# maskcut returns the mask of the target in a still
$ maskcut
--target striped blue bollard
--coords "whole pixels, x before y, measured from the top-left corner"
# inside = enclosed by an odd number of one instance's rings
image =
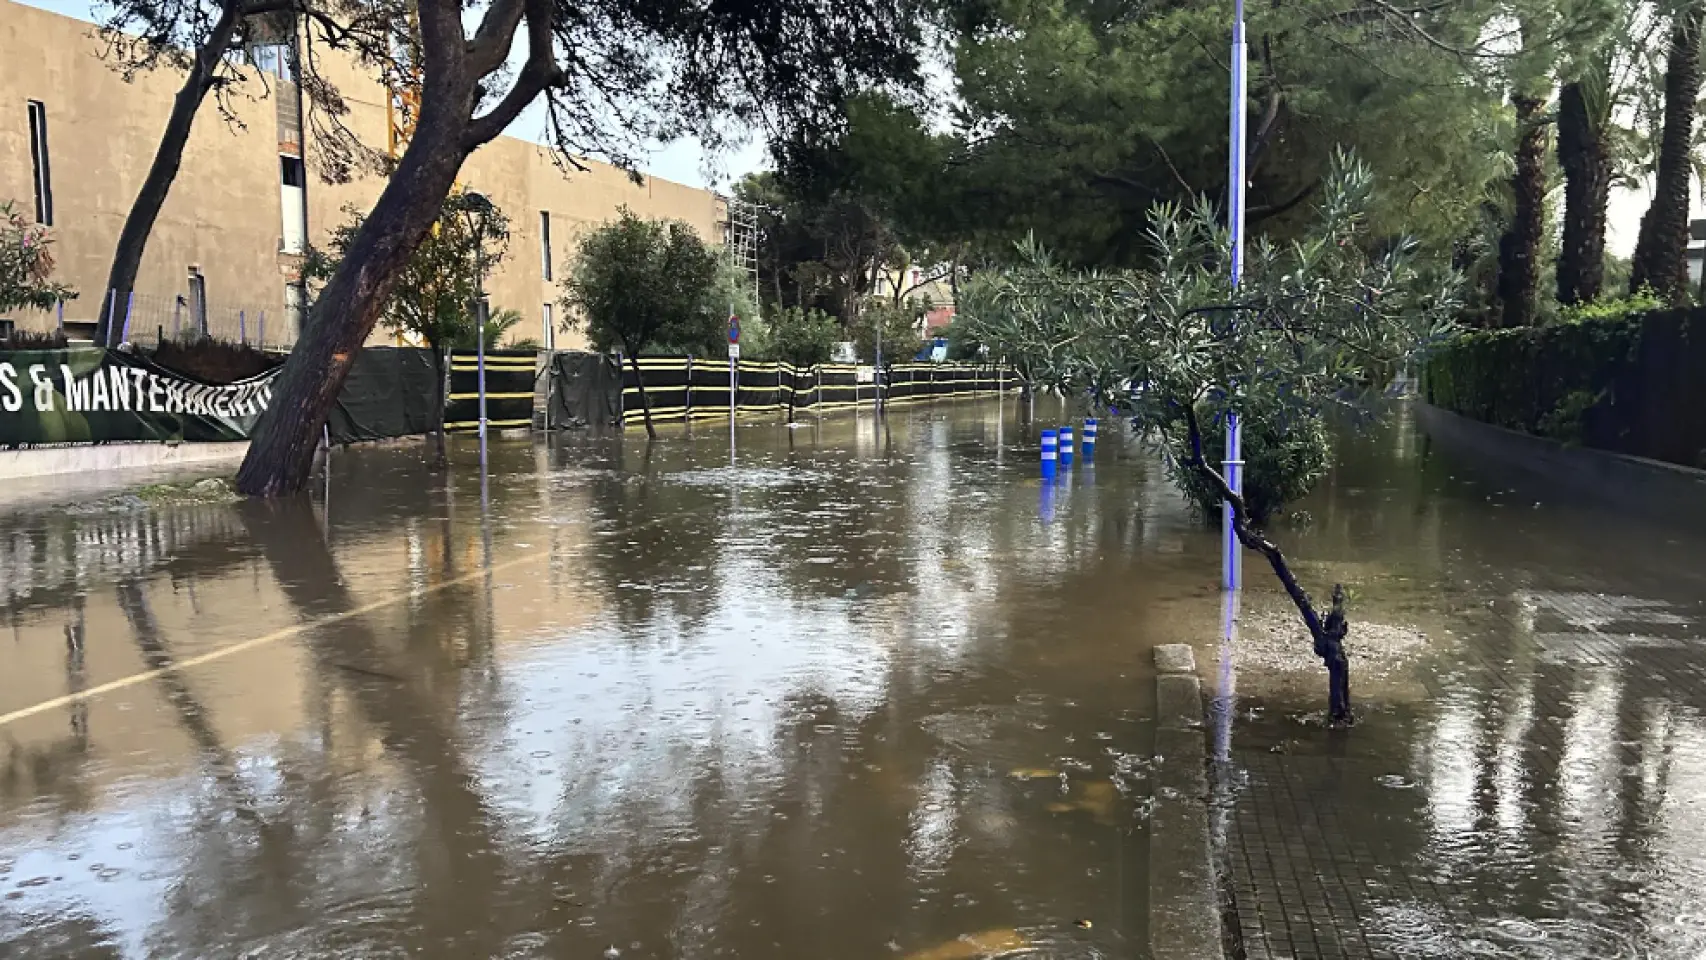
[[[1074,453],[1074,436],[1072,427],[1068,425],[1060,427],[1058,431],[1059,453],[1060,463],[1065,466],[1071,466]]]
[[[1044,430],[1041,436],[1041,476],[1046,480],[1051,480],[1056,476],[1057,466],[1058,441],[1056,432],[1052,430]]]
[[[1087,463],[1093,459],[1098,427],[1098,421],[1094,418],[1086,418],[1083,427],[1082,450],[1084,459]]]

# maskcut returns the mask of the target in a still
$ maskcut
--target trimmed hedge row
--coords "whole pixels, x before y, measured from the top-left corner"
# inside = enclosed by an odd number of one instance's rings
[[[1477,420],[1554,439],[1696,467],[1706,467],[1706,309],[1656,311],[1536,327],[1477,331],[1453,340],[1430,359],[1425,370],[1426,398],[1434,406]]]

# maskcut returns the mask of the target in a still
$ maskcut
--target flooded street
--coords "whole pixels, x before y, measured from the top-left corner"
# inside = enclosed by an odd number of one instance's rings
[[[1228,664],[1221,659],[1218,538],[1194,523],[1155,462],[1108,424],[1096,460],[1047,489],[1036,479],[1036,443],[1009,400],[894,409],[885,428],[868,417],[742,426],[732,468],[727,430],[496,443],[484,490],[472,446],[457,447],[449,474],[426,471],[413,449],[343,449],[312,503],[154,503],[117,495],[27,505],[0,520],[5,671],[0,672],[0,956],[63,957],[1109,958],[1145,957],[1154,644],[1190,641],[1226,724],[1204,730],[1216,778],[1213,828],[1231,892],[1229,929],[1246,957],[1698,958],[1706,947],[1706,620],[1703,540],[1560,502],[1436,450],[1409,420],[1341,443],[1342,465],[1275,535],[1317,595],[1341,578],[1352,591],[1352,681],[1363,723],[1343,734],[1320,726],[1326,679],[1291,626],[1265,568],[1247,558],[1242,640]]]
[[[1194,595],[1211,631],[1213,543],[1191,526],[1159,473],[1113,449],[1058,490],[1045,525],[1033,449],[1002,449],[1019,428],[992,404],[946,404],[893,415],[886,431],[869,419],[742,427],[732,471],[727,430],[644,438],[496,444],[486,510],[470,446],[448,477],[424,470],[411,450],[352,449],[335,454],[329,494],[282,507],[219,503],[145,507],[121,499],[22,512],[0,531],[8,642],[0,705],[0,953],[10,956],[844,957],[1131,956],[1145,947],[1144,769],[1153,741],[1149,646],[1185,635],[1177,598]]]

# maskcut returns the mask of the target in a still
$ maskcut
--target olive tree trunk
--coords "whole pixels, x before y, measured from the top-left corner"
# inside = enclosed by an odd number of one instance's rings
[[[642,371],[638,363],[637,354],[624,345],[624,349],[628,356],[631,368],[634,374],[643,412],[644,422],[649,439],[655,440],[657,436]]]
[[[1298,582],[1283,554],[1274,543],[1254,527],[1243,497],[1231,489],[1224,476],[1210,465],[1203,452],[1202,434],[1194,410],[1186,405],[1186,421],[1192,458],[1189,464],[1232,505],[1234,532],[1241,544],[1266,558],[1311,635],[1314,652],[1322,661],[1329,675],[1329,724],[1339,727],[1353,726],[1355,719],[1351,702],[1348,657],[1343,643],[1350,627],[1344,610],[1345,596],[1341,585],[1334,585],[1331,606],[1324,616]]]

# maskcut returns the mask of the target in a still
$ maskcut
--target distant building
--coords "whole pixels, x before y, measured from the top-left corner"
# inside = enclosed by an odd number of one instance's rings
[[[348,220],[347,206],[366,212],[384,184],[373,174],[344,185],[326,185],[314,175],[315,143],[305,141],[294,79],[294,42],[259,46],[250,52],[271,91],[259,100],[235,99],[242,126],[223,122],[210,98],[197,118],[184,161],[149,243],[131,306],[134,330],[169,329],[200,308],[220,336],[235,337],[240,316],[247,337],[256,337],[264,313],[270,341],[290,339],[299,328],[299,278],[305,242],[324,244],[330,230]],[[153,156],[181,76],[168,68],[125,82],[102,58],[92,24],[0,0],[0,196],[52,228],[58,279],[81,293],[63,312],[69,333],[88,335],[98,315],[117,235]],[[563,348],[583,342],[558,331],[562,276],[583,230],[612,218],[624,204],[641,216],[687,220],[709,241],[723,242],[726,214],[722,201],[707,191],[649,177],[639,186],[611,165],[582,160],[591,170],[564,175],[545,146],[503,136],[472,155],[463,167],[462,185],[485,194],[512,220],[509,254],[487,283],[492,309],[517,309],[527,320],[510,334]],[[344,122],[370,146],[385,150],[392,128],[389,90],[351,61],[337,61],[322,48],[316,56],[351,108]],[[50,329],[57,317],[23,310],[4,318],[24,329]],[[373,342],[390,340],[378,329]]]

